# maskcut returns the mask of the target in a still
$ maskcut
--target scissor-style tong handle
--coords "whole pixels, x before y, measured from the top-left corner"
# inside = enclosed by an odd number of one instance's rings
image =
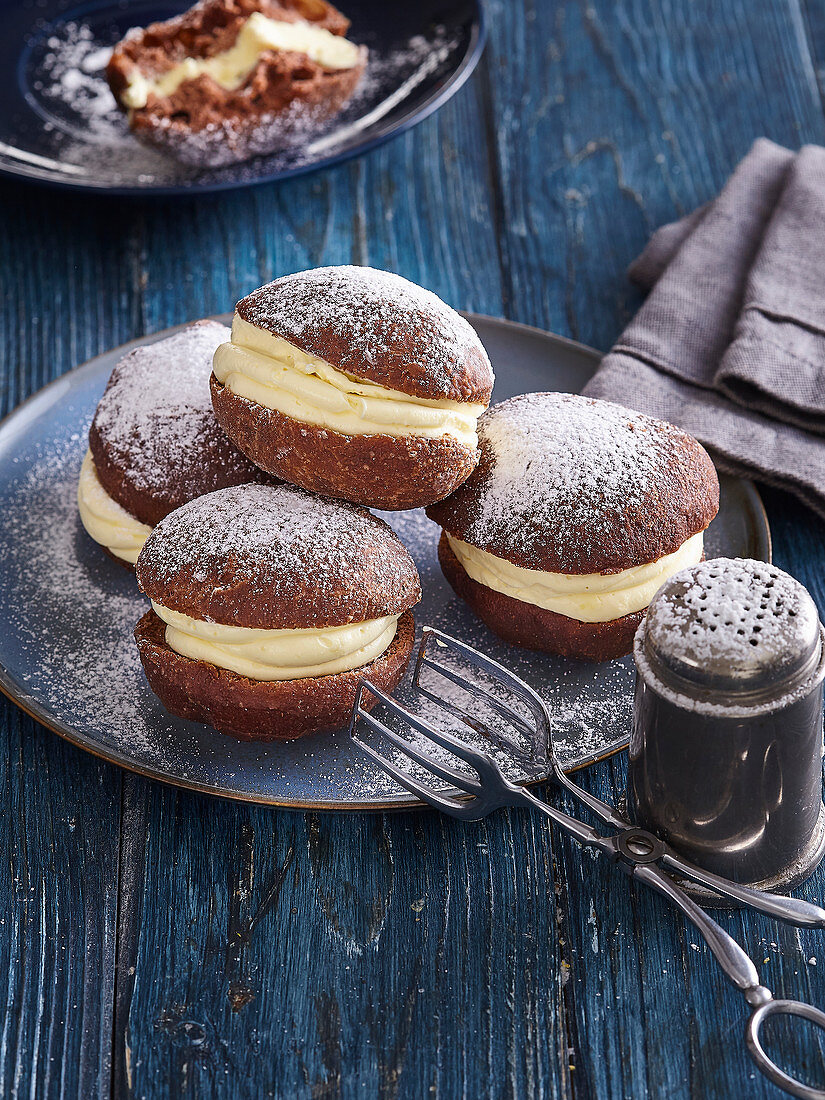
[[[788,1015],[803,1018],[825,1031],[825,1013],[815,1006],[792,1000],[775,1000],[770,990],[761,984],[755,965],[739,944],[701,909],[658,865],[641,865],[632,870],[632,876],[644,882],[674,902],[691,921],[703,937],[728,978],[743,994],[751,1009],[745,1030],[745,1042],[750,1055],[761,1072],[779,1087],[801,1100],[825,1100],[825,1090],[807,1084],[789,1075],[770,1058],[760,1040],[761,1028],[767,1018],[774,1015]]]
[[[678,907],[697,929],[730,982],[743,994],[751,1010],[745,1032],[746,1046],[758,1069],[775,1084],[801,1100],[825,1100],[825,1090],[813,1087],[790,1076],[769,1057],[760,1041],[760,1031],[768,1016],[784,1014],[806,1019],[825,1031],[825,1013],[813,1006],[797,1001],[775,1000],[770,990],[761,984],[756,966],[741,946],[688,895],[659,864],[668,849],[655,835],[644,830],[629,827],[611,836],[605,836],[543,802],[525,788],[514,788],[515,800],[537,808],[582,843],[597,848],[615,860],[622,870],[667,898]]]
[[[776,1064],[765,1051],[760,1040],[760,1031],[764,1022],[769,1016],[788,1015],[804,1018],[825,1032],[825,1013],[814,1006],[793,1000],[773,999],[769,991],[765,990],[768,998],[760,1004],[752,1008],[752,1013],[747,1022],[745,1032],[745,1041],[750,1054],[760,1071],[776,1085],[801,1100],[823,1100],[825,1094],[824,1090],[806,1084],[789,1075]]]

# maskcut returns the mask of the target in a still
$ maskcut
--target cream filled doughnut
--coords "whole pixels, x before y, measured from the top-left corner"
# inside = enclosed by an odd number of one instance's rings
[[[415,637],[411,609],[420,597],[419,577],[409,554],[386,523],[361,508],[317,497],[291,486],[247,485],[207,494],[173,512],[154,529],[139,556],[136,569],[139,586],[153,606],[139,622],[135,632],[141,658],[150,686],[172,713],[211,724],[219,731],[252,740],[290,739],[346,723],[362,674],[388,692],[396,686],[406,667]]]
[[[233,393],[312,427],[327,428],[340,434],[359,435],[385,434],[435,439],[450,437],[473,448],[477,446],[477,420],[487,406],[479,403],[419,398],[347,374],[280,338],[257,328],[236,314],[233,321],[231,341],[221,345],[214,354],[213,369],[216,379]]]
[[[238,303],[230,339],[217,349],[213,365],[212,394],[216,416],[231,439],[261,468],[311,491],[380,508],[395,509],[421,506],[447,496],[470,474],[478,459],[477,422],[489,401],[494,379],[487,355],[471,326],[436,296],[391,273],[356,267],[320,268],[284,277],[254,292]]]
[[[326,0],[199,0],[188,10],[170,19],[130,30],[114,49],[106,68],[107,81],[135,136],[192,166],[214,168],[304,143],[341,109],[358,85],[366,67],[367,49],[347,39],[349,20]]]
[[[655,592],[672,574],[703,559],[703,533],[718,510],[719,483],[710,458],[697,441],[672,425],[630,411],[612,403],[569,394],[537,393],[518,396],[493,407],[479,419],[481,459],[474,473],[451,497],[428,508],[426,513],[443,528],[438,557],[449,583],[494,631],[515,644],[585,659],[604,660],[630,651],[636,627]]]

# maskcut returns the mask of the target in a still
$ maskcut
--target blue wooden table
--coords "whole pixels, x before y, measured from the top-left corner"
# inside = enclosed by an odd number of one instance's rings
[[[0,766],[0,980],[6,975],[0,1024],[0,1097],[408,1098],[563,1097],[775,1097],[780,1094],[755,1074],[741,1044],[743,1008],[693,931],[659,900],[553,833],[548,823],[518,810],[467,827],[428,813],[365,816],[283,813],[186,794],[143,780],[80,753],[3,703]],[[531,323],[606,349],[638,304],[623,273],[654,227],[711,197],[756,136],[764,134],[789,146],[825,140],[822,95],[825,11],[819,0],[532,0],[492,0],[487,53],[473,79],[446,108],[412,132],[355,163],[286,184],[198,200],[115,202],[0,185],[0,345],[3,412],[54,377],[104,349],[172,324],[229,308],[239,296],[278,274],[319,264],[366,263],[399,271],[461,307]],[[804,933],[749,914],[729,913],[721,921],[753,954],[774,992],[825,1004],[825,933]],[[778,563],[808,584],[825,613],[823,525],[786,496],[766,492]],[[822,1075],[819,1047],[810,1032],[776,1033],[792,1061]],[[591,770],[585,784],[608,799],[622,792],[626,762],[620,757]],[[823,901],[825,870],[803,892]]]

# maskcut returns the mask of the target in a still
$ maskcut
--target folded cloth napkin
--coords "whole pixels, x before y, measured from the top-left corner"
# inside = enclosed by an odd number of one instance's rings
[[[720,469],[790,490],[825,518],[825,214],[825,149],[807,145],[796,155],[765,139],[756,142],[716,199],[680,221],[659,229],[630,270],[631,277],[651,293],[585,389],[588,395],[612,400],[680,425],[707,446]]]

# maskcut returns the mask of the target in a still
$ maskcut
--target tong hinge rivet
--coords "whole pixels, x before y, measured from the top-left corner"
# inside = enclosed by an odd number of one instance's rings
[[[660,840],[652,834],[643,830],[631,829],[620,834],[617,838],[617,846],[620,854],[626,859],[635,864],[640,864],[656,862],[663,855],[663,846]]]

